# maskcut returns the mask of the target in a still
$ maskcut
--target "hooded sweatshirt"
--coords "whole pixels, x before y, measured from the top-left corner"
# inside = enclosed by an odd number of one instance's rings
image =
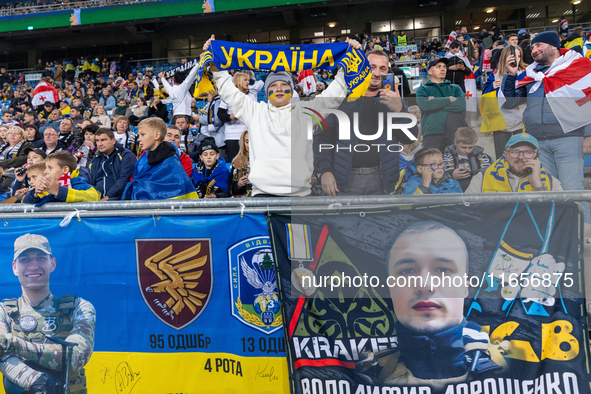
[[[339,71],[333,83],[320,95],[311,101],[294,103],[280,107],[276,107],[269,103],[255,102],[235,87],[228,71],[214,72],[214,77],[221,99],[231,107],[234,115],[244,123],[249,131],[250,145],[250,161],[251,169],[249,180],[253,186],[253,195],[266,194],[281,196],[305,196],[311,194],[311,178],[313,170],[313,153],[312,140],[308,138],[305,125],[308,117],[303,111],[305,107],[318,111],[325,109],[338,108],[348,92],[343,71]]]

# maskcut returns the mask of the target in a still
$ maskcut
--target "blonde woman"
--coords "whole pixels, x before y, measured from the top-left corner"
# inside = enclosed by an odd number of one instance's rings
[[[219,107],[218,114],[219,119],[224,123],[228,163],[232,161],[239,151],[239,140],[246,129],[246,125],[236,118],[232,113],[232,111],[226,103],[222,101]],[[234,85],[242,92],[252,98],[249,94],[249,75],[245,73],[239,72],[234,74],[232,81]]]
[[[248,178],[250,172],[249,149],[249,141],[248,132],[247,130],[242,133],[239,142],[239,151],[232,161],[230,187],[230,191],[234,197],[251,197],[252,185],[249,183]]]
[[[111,121],[106,112],[104,105],[100,104],[96,106],[95,110],[91,119],[94,123],[95,124],[103,127],[110,128],[111,126]]]
[[[507,59],[511,54],[512,47],[515,51],[515,56],[518,67],[518,74],[522,73],[528,65],[523,62],[523,50],[518,46],[507,45],[501,52],[497,68],[491,72],[483,89],[483,95],[500,89],[503,77],[507,71],[506,66]],[[495,155],[497,159],[502,155],[506,144],[513,134],[522,133],[522,122],[508,117],[503,117],[506,128],[499,130],[492,130],[495,151]],[[499,124],[496,122],[491,122],[491,124]],[[489,100],[486,96],[484,99]],[[499,117],[503,115],[498,114]]]

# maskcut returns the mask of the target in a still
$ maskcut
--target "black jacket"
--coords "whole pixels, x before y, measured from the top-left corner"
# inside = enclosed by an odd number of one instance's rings
[[[412,142],[399,130],[394,130],[391,141],[387,141],[387,134],[384,129],[379,140],[369,141],[359,141],[353,131],[353,123],[351,114],[351,141],[339,140],[338,132],[339,128],[338,121],[335,115],[331,115],[326,118],[328,129],[323,128],[314,132],[313,140],[314,158],[314,169],[321,174],[325,172],[332,172],[335,177],[338,189],[346,193],[350,172],[353,167],[354,151],[348,151],[349,145],[364,144],[383,144],[378,153],[379,157],[385,193],[394,193],[399,176],[399,154],[394,152],[388,152],[387,145]],[[364,98],[350,102],[344,102],[338,109],[348,114],[360,113],[359,120],[360,125],[365,124],[362,113],[366,113],[369,116],[377,116],[378,111],[385,117],[390,110],[386,105],[379,103],[377,96],[374,101],[374,107],[369,115],[366,102],[373,98]],[[333,145],[335,149],[320,149],[320,144],[328,144]],[[416,126],[410,130],[413,135],[418,136],[418,129]],[[408,112],[404,99],[402,112]],[[374,130],[368,130],[370,135]],[[386,119],[384,119],[384,125],[386,125]],[[336,146],[340,146],[337,152]]]
[[[155,115],[160,118],[164,120],[164,122],[168,123],[169,119],[168,115],[168,111],[166,107],[166,105],[161,102],[157,105],[157,108],[155,108],[150,105],[149,109],[148,110],[147,116],[150,117],[153,115]]]
[[[464,61],[460,58],[456,56],[452,56],[452,57],[448,59],[448,70],[445,79],[449,80],[453,84],[459,85],[463,92],[466,92],[465,85],[465,77],[471,75],[471,69],[465,65]],[[464,70],[449,70],[449,67],[455,65],[459,64],[464,64]]]
[[[55,149],[49,152],[47,152],[47,145],[44,141],[39,148],[40,149],[44,151],[46,151],[48,155],[55,152],[63,150],[67,150],[68,147],[61,141],[59,139],[57,145]]]
[[[404,72],[399,68],[395,66],[391,66],[393,74],[401,78],[402,80],[402,96],[405,97],[410,97],[411,94],[410,89],[407,78]]]
[[[90,174],[90,182],[96,189],[100,191],[102,197],[108,196],[110,200],[120,200],[124,189],[126,185],[129,181],[135,164],[137,160],[135,155],[129,150],[117,143],[114,150],[108,157],[99,151],[96,157],[89,166]]]

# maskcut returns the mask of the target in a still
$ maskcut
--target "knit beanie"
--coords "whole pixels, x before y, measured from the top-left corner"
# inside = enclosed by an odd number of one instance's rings
[[[218,154],[219,153],[219,149],[213,137],[207,137],[202,140],[198,150],[200,156],[204,151],[211,149],[215,150]]]
[[[268,75],[265,81],[265,92],[268,96],[268,90],[270,85],[275,82],[278,81],[283,81],[289,84],[293,92],[294,87],[293,84],[293,80],[290,74],[284,71],[280,71],[278,72],[273,72]]]
[[[553,46],[560,50],[560,39],[558,35],[554,32],[552,31],[547,31],[539,33],[531,40],[531,44],[532,48],[535,43],[545,43],[549,45]]]

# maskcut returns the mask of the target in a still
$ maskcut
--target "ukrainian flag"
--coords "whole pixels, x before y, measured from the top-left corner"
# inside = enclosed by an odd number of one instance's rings
[[[144,154],[138,161],[134,167],[132,175],[132,179],[127,185],[123,193],[122,199],[141,200],[187,199],[197,199],[198,195],[192,182],[183,168],[178,156],[171,156],[154,165],[147,164],[147,154]]]

